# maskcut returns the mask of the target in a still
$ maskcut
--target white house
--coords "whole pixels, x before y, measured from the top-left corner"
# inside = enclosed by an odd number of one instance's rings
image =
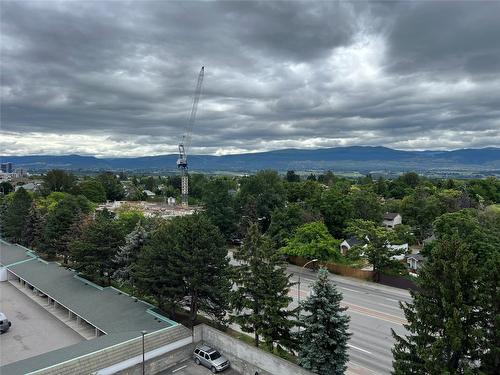
[[[351,238],[344,240],[340,245],[340,251],[342,255],[344,255],[354,246],[363,244],[362,243],[362,241],[356,238],[352,237]],[[363,246],[366,247],[366,245]]]
[[[149,190],[143,190],[143,193],[146,194],[147,197],[154,197],[155,195],[156,194]]]
[[[407,253],[409,249],[409,247],[408,243],[404,243],[406,244],[396,245],[388,245],[388,248],[392,250],[391,251],[399,253],[396,255],[391,256],[392,261],[393,260],[404,260]]]
[[[168,197],[167,200],[167,204],[170,205],[175,205],[176,203],[176,199],[173,197]]]
[[[402,216],[398,213],[390,213],[388,212],[384,214],[382,224],[386,227],[390,228],[394,228],[397,224],[398,225],[402,224]]]
[[[412,254],[407,257],[407,260],[408,268],[412,270],[417,271],[421,268],[425,259],[420,253],[415,253],[417,254]]]

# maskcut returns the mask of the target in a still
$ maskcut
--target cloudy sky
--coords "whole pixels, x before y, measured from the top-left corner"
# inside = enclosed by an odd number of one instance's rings
[[[312,148],[358,145],[378,145],[407,150],[499,146],[500,137],[500,2],[456,1],[353,2],[281,1],[250,2],[234,1],[221,2],[113,1],[2,1],[0,5],[1,23],[1,118],[0,155],[75,154],[105,156],[155,155],[175,152],[186,123],[199,70],[204,64],[206,72],[193,138],[193,153],[223,154],[287,148]]]

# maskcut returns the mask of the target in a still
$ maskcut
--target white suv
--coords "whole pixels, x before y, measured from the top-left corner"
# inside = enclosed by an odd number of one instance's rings
[[[194,359],[196,364],[205,366],[211,370],[213,374],[214,373],[227,369],[230,365],[229,360],[222,355],[216,350],[205,345],[198,347],[194,350]]]

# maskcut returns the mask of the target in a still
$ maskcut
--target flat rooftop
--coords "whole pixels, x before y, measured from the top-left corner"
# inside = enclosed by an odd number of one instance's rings
[[[41,368],[73,358],[140,336],[142,331],[152,332],[174,326],[178,324],[159,314],[154,310],[154,306],[124,293],[113,287],[101,287],[77,275],[75,271],[62,267],[58,263],[46,262],[27,249],[20,246],[11,244],[0,240],[0,264],[7,269],[11,276],[15,276],[21,279],[100,330],[106,335],[1,367],[0,373],[5,374],[25,373],[26,371]]]

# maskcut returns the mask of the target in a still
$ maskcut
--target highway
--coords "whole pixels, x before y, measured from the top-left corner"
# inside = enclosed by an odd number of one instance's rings
[[[348,373],[361,375],[390,374],[392,367],[392,354],[391,349],[394,343],[391,333],[391,327],[399,334],[406,332],[402,324],[406,322],[402,311],[399,307],[399,301],[412,301],[408,291],[350,278],[330,274],[330,279],[343,295],[343,304],[348,307],[347,313],[351,317],[350,326],[351,337],[349,341],[350,350],[349,355],[350,359]],[[300,295],[301,301],[309,295],[310,285],[314,282],[316,273],[290,264],[288,271],[292,276],[292,281],[297,282],[300,273]],[[294,298],[291,307],[297,306],[298,290],[298,284],[290,292],[290,296]]]

